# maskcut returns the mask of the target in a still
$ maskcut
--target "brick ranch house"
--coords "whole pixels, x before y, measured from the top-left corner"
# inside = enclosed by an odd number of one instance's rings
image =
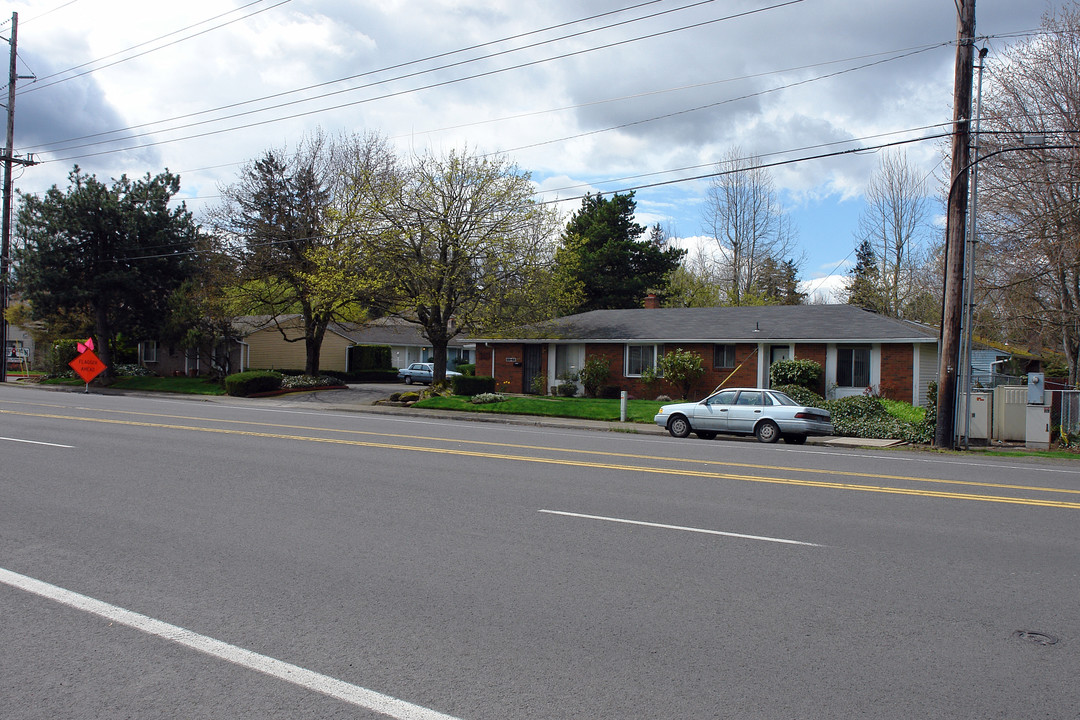
[[[468,339],[476,344],[476,374],[493,376],[499,391],[530,393],[536,375],[545,379],[544,387],[554,387],[565,374],[580,371],[587,357],[607,358],[611,372],[608,383],[636,397],[675,391],[667,382],[647,389],[640,377],[669,348],[679,348],[702,356],[706,373],[693,392],[700,398],[720,385],[768,387],[770,364],[782,359],[809,359],[818,362],[825,372],[816,392],[830,399],[871,391],[893,399],[925,406],[928,386],[938,375],[938,331],[931,327],[878,315],[852,305],[823,305],[601,310],[568,316],[513,332],[514,337]]]

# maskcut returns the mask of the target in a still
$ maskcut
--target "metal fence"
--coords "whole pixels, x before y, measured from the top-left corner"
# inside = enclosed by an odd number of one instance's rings
[[[1060,403],[1059,408],[1061,430],[1063,435],[1080,435],[1080,390],[1055,390],[1054,393],[1060,395]]]

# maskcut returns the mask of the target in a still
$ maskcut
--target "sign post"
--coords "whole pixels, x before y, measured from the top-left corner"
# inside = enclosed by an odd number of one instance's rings
[[[81,342],[79,346],[81,353],[68,364],[86,384],[84,392],[89,393],[88,386],[90,382],[106,369],[106,365],[99,359],[93,351],[93,345],[92,340],[88,340],[84,346]]]

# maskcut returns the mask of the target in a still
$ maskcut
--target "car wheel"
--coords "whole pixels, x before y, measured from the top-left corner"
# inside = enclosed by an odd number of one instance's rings
[[[407,376],[404,378],[404,382],[409,385],[413,384],[413,380],[412,376]]]
[[[785,443],[797,445],[802,445],[806,443],[807,437],[806,435],[787,435],[783,438]]]
[[[672,436],[678,438],[686,438],[692,430],[691,426],[687,418],[681,415],[675,415],[668,423],[667,429]]]
[[[780,431],[778,426],[771,420],[764,420],[755,428],[755,434],[758,440],[763,443],[775,443],[780,437]]]
[[[716,439],[717,433],[712,431],[696,431],[695,433],[698,438],[705,440],[711,440]]]

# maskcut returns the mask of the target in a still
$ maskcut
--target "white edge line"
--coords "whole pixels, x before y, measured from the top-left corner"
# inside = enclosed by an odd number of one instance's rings
[[[16,438],[4,437],[0,437],[0,441],[7,441],[19,443],[31,444],[70,449],[75,446],[45,442],[28,440]]]
[[[569,512],[542,509],[537,512],[548,514],[634,525],[722,536],[736,538],[813,547],[824,547],[819,544],[787,539],[752,535],[698,528],[616,518]]]
[[[57,602],[193,649],[203,653],[369,710],[400,720],[458,720],[451,716],[416,705],[370,690],[187,630],[33,578],[0,568],[0,582],[10,586]]]

